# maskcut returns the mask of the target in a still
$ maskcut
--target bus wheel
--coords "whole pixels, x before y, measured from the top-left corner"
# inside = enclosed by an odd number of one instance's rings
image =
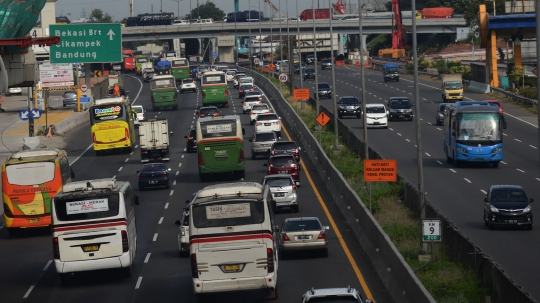
[[[95,151],[96,155],[97,156],[101,156],[102,155],[102,151],[95,150],[97,151]]]
[[[131,265],[128,267],[122,268],[122,272],[123,276],[127,278],[131,277],[132,273],[132,265]]]
[[[274,289],[270,290],[268,297],[268,299],[275,300],[279,299],[278,298],[278,289],[276,284],[276,287]]]
[[[244,179],[245,177],[245,171],[240,171],[242,172],[237,172],[236,175],[238,179]]]
[[[204,175],[200,174],[202,175],[199,175],[201,183],[202,182],[207,182],[208,180],[208,176]]]

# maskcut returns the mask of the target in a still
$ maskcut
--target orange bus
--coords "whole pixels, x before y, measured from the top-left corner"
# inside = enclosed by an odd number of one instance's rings
[[[5,226],[10,236],[14,236],[21,229],[51,226],[51,201],[55,194],[61,190],[63,185],[71,181],[75,174],[71,169],[66,151],[55,149],[32,149],[20,151],[10,156],[2,166],[2,192]]]

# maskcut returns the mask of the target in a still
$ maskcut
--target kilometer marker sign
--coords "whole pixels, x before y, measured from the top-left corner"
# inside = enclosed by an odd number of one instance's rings
[[[397,182],[397,164],[396,160],[364,160],[364,182]]]

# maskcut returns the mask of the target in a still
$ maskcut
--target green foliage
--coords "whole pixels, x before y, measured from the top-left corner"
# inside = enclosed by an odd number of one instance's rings
[[[105,13],[100,9],[93,9],[89,16],[90,22],[95,23],[113,23],[112,16],[107,13]]]
[[[386,34],[381,34],[379,35],[378,35],[367,43],[367,44],[371,49],[371,54],[374,56],[378,56],[378,52],[380,49],[384,49],[387,45],[391,45],[390,35]]]
[[[503,50],[501,50],[503,49],[499,47],[497,50],[499,55],[499,58],[502,60],[506,59],[505,58],[505,54]]]
[[[421,71],[426,71],[426,69],[431,67],[432,65],[430,61],[425,59],[424,57],[419,57],[418,60],[418,70]],[[413,70],[414,66],[413,63],[406,63],[405,65],[406,69],[411,70]]]
[[[210,18],[216,21],[221,21],[225,15],[225,13],[220,9],[212,2],[208,1],[208,2],[201,4],[197,7],[193,9],[190,13],[185,15],[186,20],[187,19],[197,19],[195,18],[206,19]]]

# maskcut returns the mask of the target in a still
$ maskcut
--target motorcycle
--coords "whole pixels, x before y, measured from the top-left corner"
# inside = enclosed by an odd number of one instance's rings
[[[145,73],[143,76],[145,84],[146,83],[150,82],[150,80],[154,77],[154,73]]]

